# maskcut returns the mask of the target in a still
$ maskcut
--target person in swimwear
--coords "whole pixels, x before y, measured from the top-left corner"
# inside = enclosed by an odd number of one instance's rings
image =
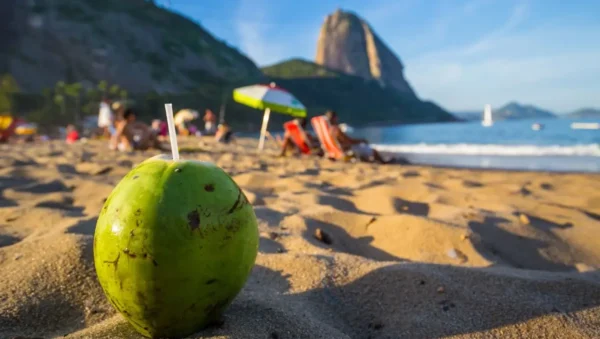
[[[118,120],[115,125],[116,130],[110,141],[109,147],[114,150],[117,149],[121,151],[145,150],[152,148],[163,150],[163,148],[158,139],[157,135],[149,126],[142,122],[136,120],[136,115],[132,108],[128,108],[123,114],[122,119]]]

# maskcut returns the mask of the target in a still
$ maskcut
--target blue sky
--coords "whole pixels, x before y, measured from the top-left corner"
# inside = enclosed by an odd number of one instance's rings
[[[480,110],[486,102],[498,107],[512,100],[532,104],[561,113],[584,107],[600,107],[600,1],[587,0],[566,1],[550,0],[337,0],[270,1],[266,0],[170,0],[171,8],[194,19],[216,36],[239,49],[261,66],[294,57],[314,60],[319,29],[326,15],[340,8],[353,11],[367,20],[376,32],[401,59],[405,66],[406,77],[421,98],[432,100],[449,110]],[[168,0],[157,1],[166,5]]]

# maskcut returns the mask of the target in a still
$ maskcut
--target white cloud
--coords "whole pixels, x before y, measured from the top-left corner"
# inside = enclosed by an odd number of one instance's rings
[[[521,24],[526,21],[529,10],[527,3],[519,3],[513,9],[511,14],[502,25],[479,40],[458,47],[415,56],[407,60],[407,77],[422,98],[431,98],[449,110],[480,109],[484,104],[489,103],[496,107],[513,100],[537,105],[561,112],[568,111],[585,106],[600,106],[600,84],[597,80],[600,76],[600,46],[593,44],[600,32],[600,25],[578,27],[548,24],[523,31]]]

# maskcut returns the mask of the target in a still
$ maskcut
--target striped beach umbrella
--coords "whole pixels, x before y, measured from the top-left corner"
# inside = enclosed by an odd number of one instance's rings
[[[276,86],[274,82],[268,85],[259,84],[237,88],[233,92],[233,100],[239,103],[257,109],[264,110],[263,120],[261,128],[261,133],[258,147],[260,151],[264,148],[264,142],[267,131],[268,123],[271,111],[278,113],[300,118],[306,117],[306,108],[301,102],[290,93],[284,89]]]

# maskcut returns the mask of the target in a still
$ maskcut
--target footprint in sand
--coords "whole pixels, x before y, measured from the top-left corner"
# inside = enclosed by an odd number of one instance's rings
[[[21,241],[23,239],[12,235],[0,234],[0,248],[9,246],[17,243]]]
[[[58,180],[54,180],[46,183],[36,183],[20,187],[14,188],[15,191],[19,192],[23,192],[37,194],[45,194],[59,192],[69,192],[72,190],[66,186],[62,181]]]
[[[481,183],[476,181],[468,180],[464,180],[462,183],[464,187],[473,188],[479,188],[485,186]]]

